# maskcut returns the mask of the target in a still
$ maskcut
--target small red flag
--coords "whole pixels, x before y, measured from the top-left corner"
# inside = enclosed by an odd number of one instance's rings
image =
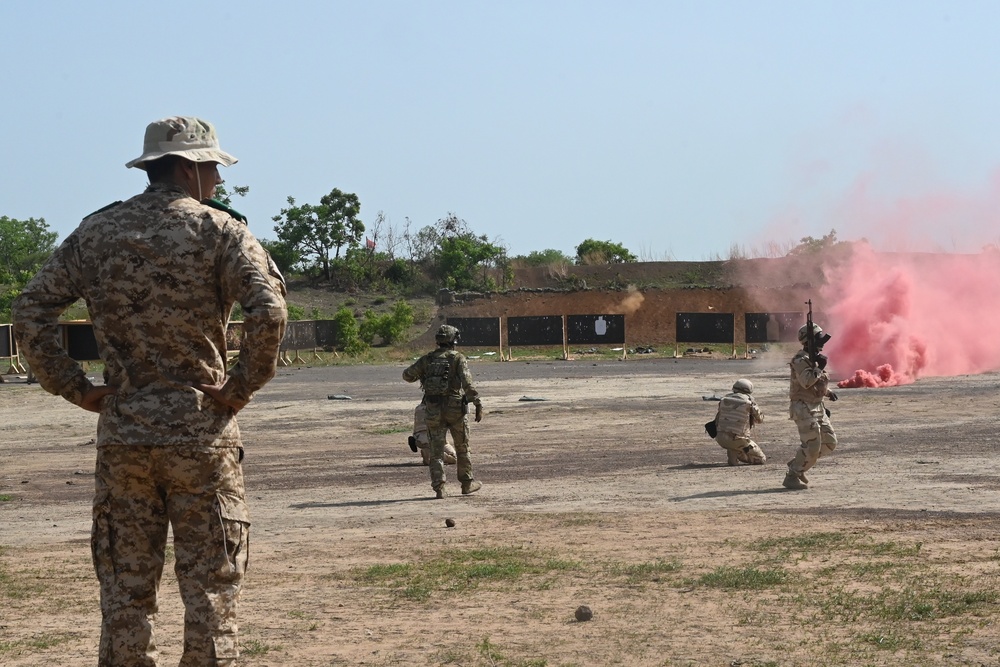
[[[374,249],[376,246],[375,241],[366,237],[366,247],[370,249]]]

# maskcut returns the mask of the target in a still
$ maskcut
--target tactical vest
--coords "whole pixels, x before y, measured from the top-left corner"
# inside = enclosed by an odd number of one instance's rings
[[[748,435],[750,430],[749,417],[753,403],[749,396],[735,392],[727,395],[721,400],[718,412],[717,427],[720,432],[743,436]]]
[[[424,393],[428,396],[445,396],[451,393],[450,389],[454,372],[454,361],[457,356],[446,351],[442,353],[434,355],[430,360],[423,382]]]

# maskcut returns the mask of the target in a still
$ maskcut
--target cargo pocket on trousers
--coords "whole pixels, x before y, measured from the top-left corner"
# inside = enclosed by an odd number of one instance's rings
[[[246,502],[241,498],[220,493],[216,495],[218,506],[219,518],[225,542],[225,551],[231,570],[231,574],[241,577],[245,573],[249,559],[249,529],[250,525],[248,508]]]
[[[93,522],[91,538],[91,551],[95,572],[102,585],[109,584],[114,581],[115,568],[113,554],[113,544],[114,538],[110,518],[110,495],[109,491],[104,491],[95,497],[93,505]]]

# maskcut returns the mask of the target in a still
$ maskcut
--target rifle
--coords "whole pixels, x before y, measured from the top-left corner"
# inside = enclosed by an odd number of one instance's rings
[[[818,366],[818,351],[815,338],[813,334],[813,327],[812,304],[810,298],[806,303],[808,307],[807,318],[807,347],[810,363],[814,369]]]

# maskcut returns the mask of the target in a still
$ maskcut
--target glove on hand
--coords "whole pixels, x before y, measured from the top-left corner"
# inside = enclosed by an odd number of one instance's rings
[[[475,402],[475,422],[481,422],[483,415],[483,408],[481,402]]]
[[[833,402],[836,402],[839,398],[836,392],[830,391],[829,391],[827,395],[829,399]]]
[[[828,362],[828,357],[822,354],[817,354],[816,357],[817,365],[820,370],[825,370],[826,367]]]

